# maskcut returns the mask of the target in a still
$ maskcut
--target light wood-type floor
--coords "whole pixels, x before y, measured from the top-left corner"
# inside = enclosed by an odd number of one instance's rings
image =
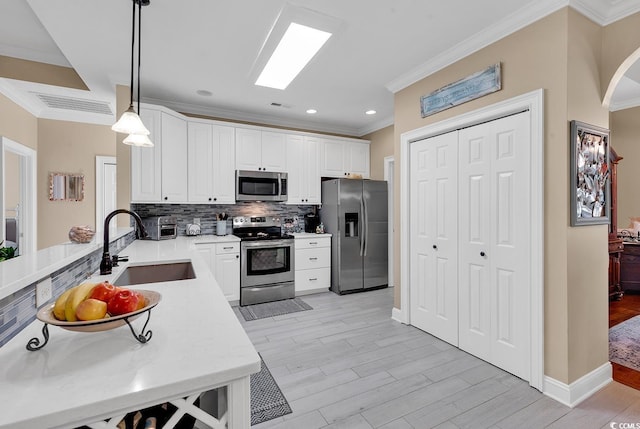
[[[610,428],[612,423],[640,423],[640,392],[615,381],[571,410],[532,388],[525,382],[419,330],[391,320],[393,289],[383,290],[340,296],[329,292],[301,297],[315,309],[302,312],[248,322],[235,310],[249,336],[274,376],[293,410],[291,414],[253,427],[257,429],[274,428],[308,429],[323,428],[367,429],[372,428],[398,429],[411,428],[559,428]]]

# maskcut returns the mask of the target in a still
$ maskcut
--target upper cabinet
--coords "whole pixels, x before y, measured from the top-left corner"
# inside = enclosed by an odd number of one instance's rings
[[[150,131],[150,139],[154,143],[154,147],[131,147],[131,159],[132,167],[131,172],[132,202],[187,202],[187,125],[185,119],[160,111],[144,108],[140,112],[141,119]]]
[[[235,154],[235,131],[234,127],[215,125],[204,122],[192,122],[188,123],[188,201],[204,203],[229,204],[235,203],[235,187],[234,176]]]
[[[276,132],[272,132],[241,128],[236,128],[236,170],[264,171],[281,172],[286,171],[286,158],[285,154],[286,140],[286,134]]]
[[[324,177],[328,177],[343,178],[350,175],[360,175],[364,178],[370,178],[370,151],[368,142],[359,142],[328,139],[323,139],[320,146],[320,174]]]
[[[288,171],[288,197],[287,204],[321,204],[321,182],[318,159],[319,151],[320,139],[311,137],[296,135],[287,135],[286,142],[286,152]]]

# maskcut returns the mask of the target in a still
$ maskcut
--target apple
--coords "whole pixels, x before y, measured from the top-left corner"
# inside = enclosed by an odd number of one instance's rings
[[[139,301],[137,310],[139,310],[145,307],[147,304],[145,297],[139,292],[134,292],[138,295],[139,299]]]
[[[140,296],[137,292],[126,289],[121,289],[111,298],[107,304],[107,310],[110,315],[115,316],[132,312],[137,310],[140,302]]]
[[[107,303],[97,299],[89,298],[81,302],[80,302],[76,308],[76,315],[77,319],[84,321],[96,320],[101,319],[105,317],[107,312]]]
[[[109,301],[121,288],[115,286],[111,284],[107,281],[97,284],[94,288],[88,298],[96,299],[108,303]]]

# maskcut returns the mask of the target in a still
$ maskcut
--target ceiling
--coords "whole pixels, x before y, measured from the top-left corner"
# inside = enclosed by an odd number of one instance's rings
[[[142,45],[141,100],[189,113],[289,127],[360,136],[393,123],[393,94],[412,83],[560,8],[570,5],[602,26],[640,10],[640,2],[636,0],[451,0],[444,2],[417,0],[295,0],[293,4],[282,0],[215,1],[211,0],[151,0],[151,5],[143,8]],[[115,84],[129,85],[131,34],[131,0],[14,0],[0,2],[0,55],[65,66],[73,67],[91,91],[84,91],[0,78],[0,91],[38,116],[110,124],[115,120],[113,113],[84,113],[47,106],[35,93],[102,103],[115,112]],[[285,91],[254,86],[254,63],[277,17],[285,7],[307,8],[340,21],[340,28]],[[640,70],[640,66],[625,77],[612,100],[612,109],[621,100],[640,99]],[[305,113],[310,107],[318,110],[314,116]],[[364,115],[369,108],[377,111],[376,115]],[[201,90],[211,92],[210,96],[198,95]]]

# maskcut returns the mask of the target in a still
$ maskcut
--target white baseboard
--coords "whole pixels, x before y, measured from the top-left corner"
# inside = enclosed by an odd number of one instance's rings
[[[406,320],[405,314],[402,310],[395,307],[393,307],[392,312],[391,318],[396,321],[404,324],[408,324]]]
[[[572,408],[574,407],[611,382],[612,382],[612,367],[609,361],[600,367],[585,375],[579,379],[568,385],[558,381],[550,377],[545,376],[543,393],[561,403]]]

